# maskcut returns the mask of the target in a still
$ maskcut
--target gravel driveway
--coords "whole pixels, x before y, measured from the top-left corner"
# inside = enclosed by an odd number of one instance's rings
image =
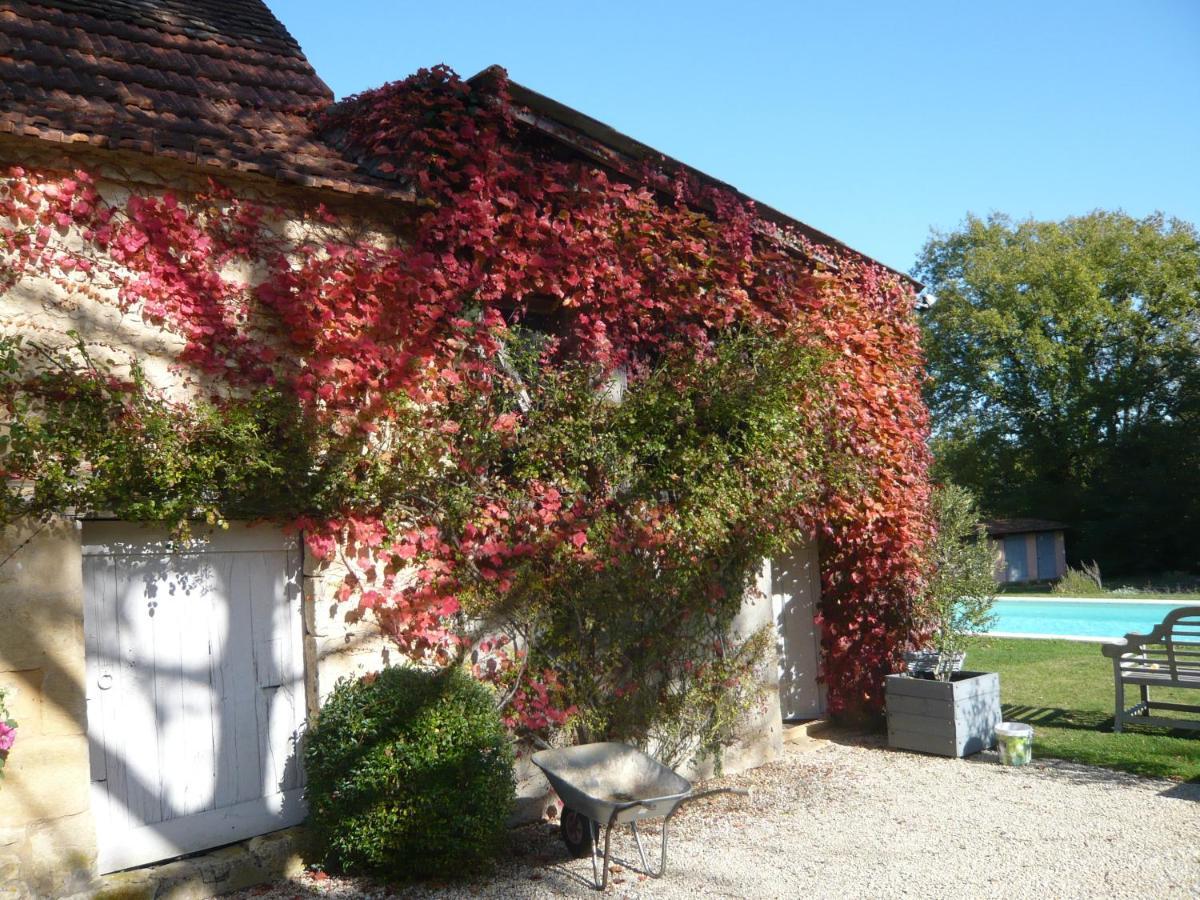
[[[636,898],[736,897],[741,898],[908,897],[935,898],[1200,897],[1200,784],[1181,784],[1056,761],[1038,761],[1024,769],[1001,768],[990,753],[966,762],[891,751],[874,738],[816,742],[806,751],[790,746],[783,759],[724,782],[752,789],[752,799],[723,796],[695,802],[672,820],[668,873],[663,880],[649,880],[623,865],[612,879],[609,896]],[[310,877],[240,893],[236,898],[478,898],[592,897],[589,860],[569,860],[551,822],[516,830],[513,857],[489,878],[455,885],[390,890],[356,879]],[[616,855],[626,864],[637,858],[631,840],[616,842]]]

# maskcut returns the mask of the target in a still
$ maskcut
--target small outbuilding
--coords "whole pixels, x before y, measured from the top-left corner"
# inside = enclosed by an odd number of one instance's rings
[[[1004,518],[987,520],[983,523],[995,552],[995,575],[997,582],[1003,584],[1053,580],[1062,577],[1066,570],[1064,532],[1067,526],[1061,522],[1032,518]]]

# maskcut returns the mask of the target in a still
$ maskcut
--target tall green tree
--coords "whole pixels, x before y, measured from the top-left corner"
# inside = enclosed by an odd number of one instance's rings
[[[1014,221],[1005,216],[969,217],[957,231],[932,236],[913,270],[937,298],[922,314],[931,381],[926,394],[933,415],[935,463],[941,475],[974,490],[987,513],[1059,518],[1071,525],[1069,553],[1114,573],[1200,568],[1200,243],[1195,226],[1156,214],[1140,220],[1120,212],[1096,212],[1058,222]]]

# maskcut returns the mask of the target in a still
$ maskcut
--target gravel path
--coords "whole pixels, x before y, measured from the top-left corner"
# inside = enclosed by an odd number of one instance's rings
[[[651,881],[623,865],[611,880],[610,896],[636,898],[952,897],[957,898],[1200,897],[1200,784],[1181,784],[1056,761],[1037,761],[1025,769],[1001,768],[990,753],[965,761],[894,752],[870,738],[847,742],[821,741],[805,752],[791,747],[781,760],[724,782],[752,789],[752,799],[723,796],[695,802],[672,820],[667,877]],[[293,898],[493,898],[592,897],[589,860],[569,861],[552,823],[517,829],[512,857],[492,877],[456,885],[391,890],[357,879],[311,877],[233,895],[258,900]],[[628,863],[637,857],[631,840],[616,842],[616,856]]]

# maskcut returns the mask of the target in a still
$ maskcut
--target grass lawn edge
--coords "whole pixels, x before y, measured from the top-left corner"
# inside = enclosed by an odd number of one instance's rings
[[[994,671],[1000,674],[1002,707],[1005,721],[1025,722],[1034,726],[1034,755],[1124,771],[1136,775],[1200,783],[1200,732],[1172,731],[1135,725],[1118,734],[1112,733],[1114,693],[1111,661],[1101,655],[1099,644],[1048,639],[998,638],[982,636],[969,639],[967,667],[976,671]],[[1155,698],[1200,705],[1200,690],[1156,691]]]

